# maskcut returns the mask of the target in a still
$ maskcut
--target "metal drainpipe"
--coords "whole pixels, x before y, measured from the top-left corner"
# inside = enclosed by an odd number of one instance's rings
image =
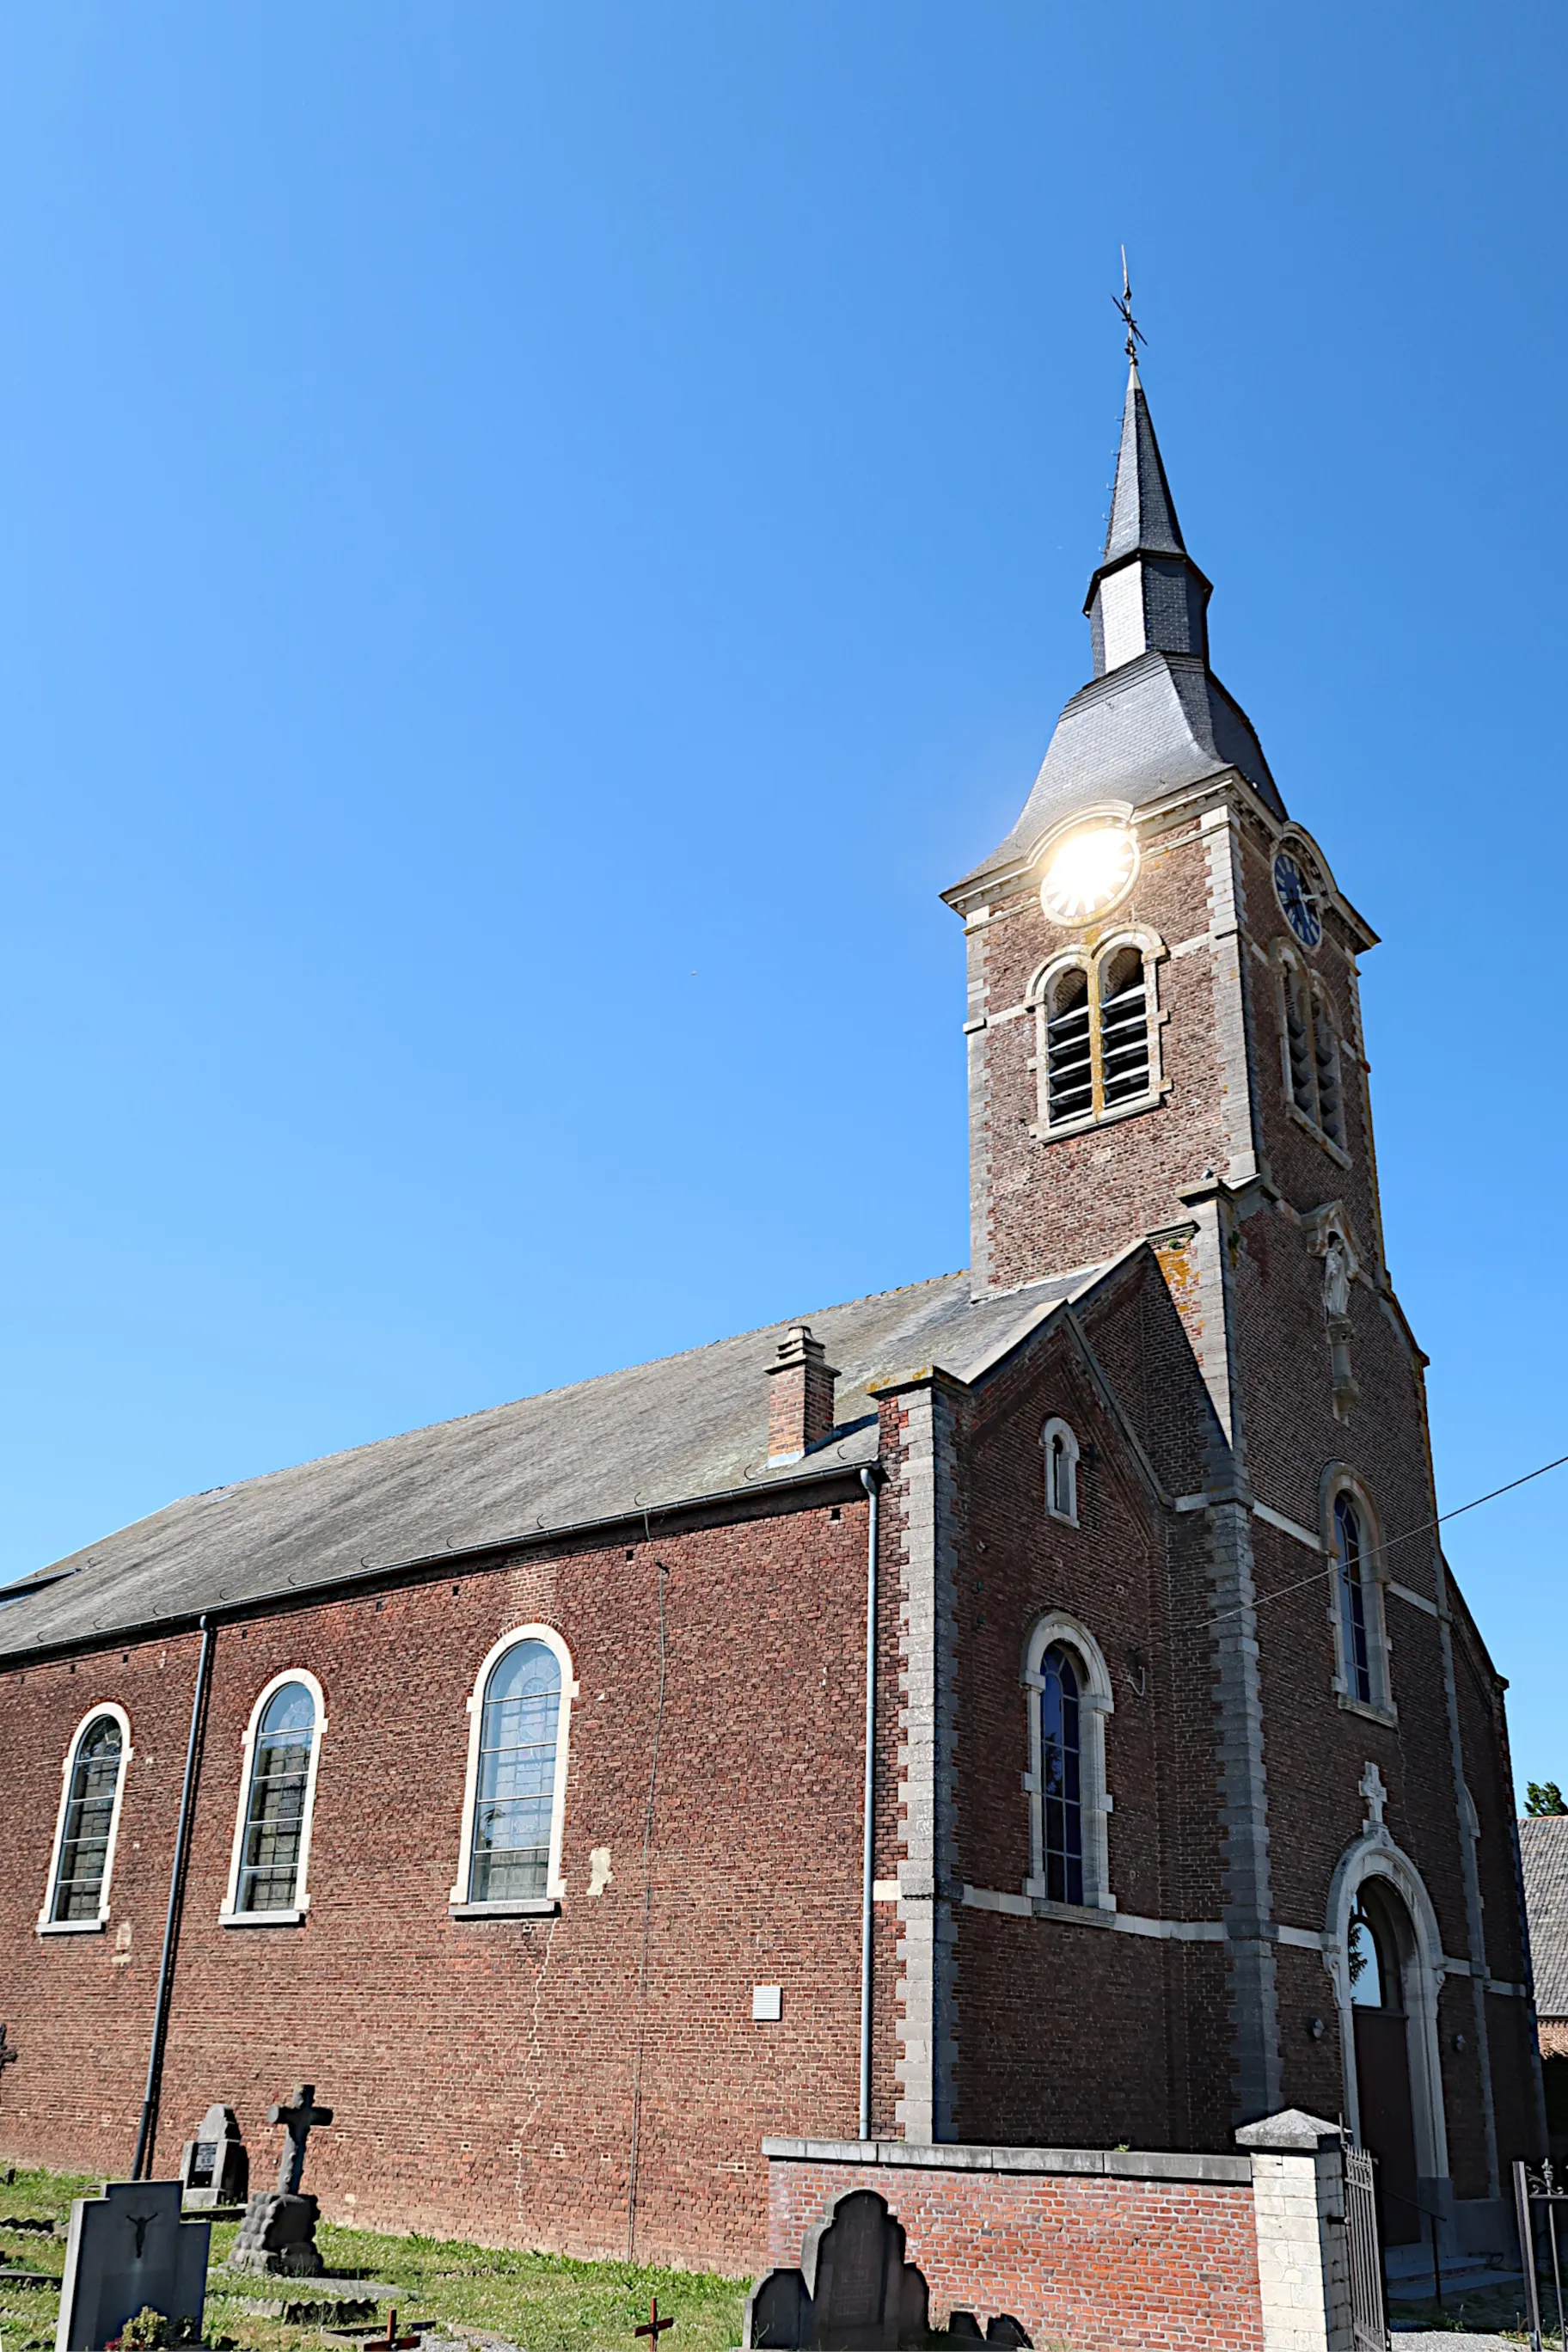
[[[863,2143],[870,2138],[873,1965],[874,1809],[877,1676],[877,1621],[879,1591],[879,1468],[867,1467],[858,1475],[868,1499],[867,1580],[866,1717],[864,1768],[859,2080],[858,2084],[858,2137]]]
[[[132,2180],[140,2180],[150,2171],[156,2126],[172,1988],[173,1967],[176,1946],[194,1799],[199,1735],[210,1673],[212,1630],[205,1613],[198,1620],[202,1637],[189,1730],[185,1764],[155,2003],[153,2040],[132,2174]]]

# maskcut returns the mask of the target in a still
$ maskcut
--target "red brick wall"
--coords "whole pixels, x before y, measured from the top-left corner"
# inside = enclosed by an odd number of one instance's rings
[[[212,2099],[237,2107],[259,2181],[276,2157],[262,2111],[298,2078],[312,2079],[338,2119],[312,2139],[308,2179],[331,2216],[595,2253],[624,2253],[645,1886],[642,1854],[658,1680],[658,1562],[665,1563],[668,1669],[652,1854],[637,2236],[638,2252],[743,2271],[761,2255],[766,2206],[759,2143],[765,2133],[855,2129],[858,2052],[866,1507],[862,1498],[433,1580],[218,1631],[157,2148],[163,2174]],[[0,2086],[0,2145],[6,2156],[124,2171],[141,2101],[195,1660],[195,1638],[0,1677],[7,1788],[0,1816],[0,2010],[23,2056]],[[554,1920],[452,1920],[470,1691],[480,1661],[502,1633],[536,1619],[559,1628],[575,1664],[561,1916]],[[304,1925],[227,1930],[219,1925],[239,1790],[239,1743],[258,1692],[294,1664],[314,1672],[327,1694]],[[133,1727],[107,1934],[37,1937],[66,1741],[90,1701],[122,1703]],[[757,1981],[783,1984],[782,2021],[753,2024],[750,1990]],[[612,1883],[589,1899],[589,1852],[611,1848]]]
[[[805,2231],[844,2190],[868,2189],[882,2196],[907,2232],[906,2254],[927,2277],[933,2321],[942,2326],[954,2307],[973,2311],[982,2325],[1003,2312],[1018,2319],[1037,2347],[1065,2342],[1081,2352],[1134,2352],[1142,2347],[1261,2352],[1262,2332],[1250,2185],[776,2160],[770,2165],[769,2261],[776,2268],[797,2264]]]

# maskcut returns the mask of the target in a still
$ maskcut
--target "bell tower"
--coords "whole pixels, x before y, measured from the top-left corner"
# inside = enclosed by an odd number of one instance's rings
[[[1322,855],[1289,817],[1250,721],[1209,666],[1209,582],[1188,553],[1135,359],[1130,364],[1107,541],[1087,592],[1093,675],[1065,706],[1017,824],[994,852],[943,896],[964,920],[967,948],[973,1281],[977,1294],[999,1293],[1106,1261],[1136,1242],[1191,1227],[1199,1196],[1260,1184],[1287,1192],[1302,1213],[1338,1200],[1358,1263],[1381,1263],[1354,960],[1374,936],[1336,889]]]

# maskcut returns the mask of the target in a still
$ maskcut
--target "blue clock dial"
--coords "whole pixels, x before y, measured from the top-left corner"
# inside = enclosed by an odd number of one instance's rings
[[[1278,852],[1273,862],[1273,881],[1279,903],[1295,936],[1308,948],[1316,949],[1323,930],[1316,897],[1302,866],[1291,853],[1283,849]]]

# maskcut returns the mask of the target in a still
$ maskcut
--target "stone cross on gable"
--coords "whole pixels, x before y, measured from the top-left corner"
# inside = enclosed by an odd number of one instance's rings
[[[302,2178],[309,2133],[312,2127],[329,2126],[333,2120],[333,2109],[314,2105],[314,2084],[306,2084],[296,2086],[290,2103],[277,2103],[267,2108],[268,2124],[286,2126],[289,2139],[280,2156],[278,2178],[279,2193],[291,2196],[299,2193]]]
[[[1384,1827],[1384,1811],[1388,1793],[1375,1761],[1369,1759],[1358,1786],[1359,1791],[1366,1800],[1368,1809],[1367,1828]]]

